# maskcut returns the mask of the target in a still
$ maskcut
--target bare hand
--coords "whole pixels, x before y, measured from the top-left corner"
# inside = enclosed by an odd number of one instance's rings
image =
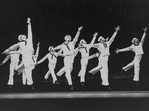
[[[115,52],[117,55],[119,53],[119,49],[116,49]]]
[[[5,51],[0,54],[8,54],[9,50],[6,49]]]
[[[40,43],[39,41],[37,44],[37,48],[40,44]]]
[[[146,32],[148,28],[147,26],[143,29],[144,31],[145,32]]]
[[[98,35],[98,32],[97,31],[96,33],[92,35],[95,37]]]
[[[118,26],[114,29],[117,31],[120,30],[120,26]]]
[[[5,63],[1,63],[0,65],[3,65]]]
[[[106,40],[107,42],[109,39],[109,37],[107,37]]]
[[[30,23],[31,20],[28,16],[27,21],[27,23]]]
[[[82,30],[83,26],[80,26],[78,29],[79,31]]]

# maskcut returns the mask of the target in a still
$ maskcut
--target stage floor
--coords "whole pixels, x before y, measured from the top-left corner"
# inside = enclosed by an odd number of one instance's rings
[[[149,91],[88,91],[80,92],[74,91],[76,92],[40,92],[24,93],[1,93],[0,95],[0,99],[50,99],[48,98],[58,99],[75,98],[149,98]]]

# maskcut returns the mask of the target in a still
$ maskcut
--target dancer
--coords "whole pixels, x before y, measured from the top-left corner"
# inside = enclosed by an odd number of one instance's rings
[[[83,87],[85,84],[85,76],[86,70],[88,63],[89,51],[90,49],[93,45],[96,39],[96,37],[98,33],[95,33],[93,36],[93,38],[91,42],[89,43],[91,44],[87,44],[85,40],[84,39],[80,40],[80,43],[78,48],[80,53],[81,53],[81,69],[78,75],[80,78],[80,82]]]
[[[115,31],[111,38],[110,39],[109,41],[107,37],[107,39],[104,39],[101,35],[98,39],[98,42],[100,43],[94,44],[94,47],[98,49],[100,53],[100,56],[98,58],[99,61],[98,66],[89,71],[89,73],[94,74],[98,71],[100,70],[102,82],[102,85],[107,87],[110,88],[109,86],[108,75],[108,59],[110,54],[109,50],[110,46],[114,40],[118,32],[119,29],[120,31],[120,26],[117,26],[115,29]]]
[[[144,53],[143,49],[143,45],[145,40],[146,34],[146,32],[148,28],[146,27],[142,30],[144,30],[144,33],[143,34],[140,43],[138,39],[134,37],[132,40],[132,45],[126,48],[121,49],[117,49],[116,51],[117,55],[119,52],[129,51],[133,51],[135,54],[134,60],[130,63],[121,69],[124,71],[127,71],[128,70],[134,66],[134,74],[133,81],[136,82],[137,85],[139,85],[139,78],[140,66],[140,62]]]
[[[62,44],[52,49],[55,50],[61,49],[64,56],[64,67],[62,69],[61,68],[57,74],[59,76],[60,76],[65,72],[66,72],[65,76],[66,76],[68,83],[69,86],[72,91],[73,89],[72,79],[71,76],[71,72],[73,68],[73,64],[75,55],[74,52],[75,54],[75,45],[78,40],[80,34],[80,30],[81,31],[83,27],[82,26],[78,28],[77,34],[76,34],[74,39],[71,41],[71,37],[70,35],[66,35],[64,39],[65,39],[65,42]]]
[[[31,65],[33,62],[33,57],[32,59],[34,51],[33,46],[32,33],[31,24],[30,20],[32,19],[28,18],[27,17],[28,29],[28,38],[24,35],[19,35],[18,39],[19,39],[20,42],[11,46],[11,47],[4,51],[3,53],[7,53],[6,54],[10,52],[12,50],[18,47],[19,47],[19,51],[17,51],[17,53],[21,53],[22,55],[22,59],[24,66],[25,69],[24,70],[27,80],[27,85],[32,86],[30,87],[34,90],[33,84],[32,73],[32,65]]]
[[[27,77],[24,70],[25,68],[24,63],[23,65],[23,61],[21,61],[18,66],[15,67],[15,73],[17,73],[17,75],[23,74],[22,75],[22,80],[24,81],[22,81],[24,86],[25,84],[26,86]],[[35,67],[36,63],[39,53],[39,48],[40,42],[39,44],[38,42],[36,51],[35,56],[33,53],[32,58],[33,60],[31,64],[31,69],[33,70]],[[23,52],[19,51],[10,51],[9,54],[20,54]]]
[[[61,50],[58,52],[58,53],[53,50],[53,46],[50,46],[49,49],[48,47],[49,53],[36,63],[39,64],[41,63],[47,59],[48,59],[49,63],[48,66],[49,70],[48,71],[44,77],[45,79],[49,79],[48,78],[51,72],[51,75],[53,79],[53,84],[55,84],[59,85],[59,83],[55,74],[55,69],[57,61],[57,57],[58,57]]]
[[[4,64],[10,59],[11,62],[10,63],[9,78],[9,79],[7,83],[8,84],[10,88],[12,88],[14,84],[14,79],[15,69],[18,65],[19,61],[19,58],[20,54],[8,54],[1,64],[2,66]],[[17,49],[16,48],[16,50],[17,50]]]

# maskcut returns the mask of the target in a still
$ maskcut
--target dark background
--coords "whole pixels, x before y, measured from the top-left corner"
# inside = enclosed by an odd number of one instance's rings
[[[149,26],[149,0],[0,0],[0,52],[2,52],[7,48],[13,44],[18,42],[18,34],[27,34],[27,26],[26,21],[27,17],[31,17],[32,28],[33,32],[33,37],[34,47],[36,50],[36,44],[40,41],[40,48],[39,59],[48,53],[48,47],[52,45],[56,46],[60,44],[64,41],[64,36],[67,34],[74,36],[79,26],[84,26],[79,39],[84,38],[88,43],[92,38],[92,34],[96,32],[105,37],[112,35],[114,31],[114,27],[120,24],[121,29],[118,33],[115,40],[112,45],[110,50],[111,54],[109,61],[109,73],[111,79],[116,74],[120,74],[121,68],[128,63],[133,60],[134,54],[131,52],[127,52],[117,55],[113,52],[117,48],[122,48],[131,45],[131,41],[134,36],[140,39],[143,33],[142,29],[146,26]],[[80,111],[84,110],[88,111],[92,110],[93,111],[112,111],[110,110],[119,111],[148,111],[148,99],[130,99],[126,98],[120,99],[116,99],[64,99],[26,100],[1,100],[0,103],[1,107],[0,108],[3,111],[17,110],[28,111],[61,111]],[[148,71],[149,61],[148,57],[149,55],[148,46],[149,42],[148,31],[143,48],[145,53],[140,64],[141,64],[141,69],[140,73],[141,77],[141,82],[148,91],[149,79]],[[41,64],[34,69],[33,74],[33,78],[35,82],[42,82],[45,80],[43,78],[48,69],[47,66],[47,61]],[[7,83],[9,74],[9,61],[4,65],[0,67],[0,92],[3,92],[4,88]],[[80,55],[78,55],[75,60],[74,69],[72,73],[73,78],[77,79],[77,75],[80,69]],[[89,63],[87,71],[91,69],[97,65],[97,59],[92,59]],[[63,65],[63,59],[59,57],[58,62],[56,69],[56,73]],[[93,80],[95,80],[94,84],[88,84],[91,85],[95,85],[100,81],[95,78],[100,78],[98,73]],[[124,79],[120,79],[116,84],[120,84],[119,90],[121,90],[121,83]],[[91,48],[90,54],[94,54],[97,50]],[[0,55],[0,62],[5,58],[5,55]],[[126,81],[122,84],[126,84],[129,86],[130,81]],[[133,69],[127,72],[129,74],[133,73]],[[134,90],[127,87],[126,90]],[[20,79],[16,79],[15,81],[20,81]],[[90,77],[88,73],[87,72],[87,76]],[[114,81],[114,79],[110,80]]]
[[[121,48],[126,47],[131,45],[131,41],[134,36],[141,39],[143,32],[143,28],[149,25],[149,0],[0,0],[0,52],[2,52],[7,48],[13,44],[18,43],[18,34],[27,34],[27,26],[26,21],[27,17],[31,17],[32,28],[33,32],[33,40],[35,50],[36,48],[36,44],[40,41],[40,49],[38,61],[40,59],[48,53],[48,47],[52,45],[54,47],[62,43],[66,34],[70,34],[73,38],[75,35],[79,26],[83,26],[80,37],[78,41],[83,38],[89,43],[91,41],[93,33],[98,32],[98,36],[111,37],[115,30],[114,27],[120,25],[121,29],[118,33],[114,41],[111,46],[110,51],[111,55],[109,59],[109,72],[110,80],[112,81],[115,79],[114,76],[120,74],[121,68],[133,60],[134,53],[130,52],[121,53],[116,55],[114,51],[117,48]],[[140,66],[141,64],[140,78],[144,86],[148,88],[149,81],[148,68],[149,62],[148,55],[149,57],[148,44],[149,42],[148,31],[143,48],[145,53],[141,61]],[[44,76],[48,69],[47,65],[48,61],[46,61],[41,64],[37,66],[33,72],[33,78],[35,82],[40,82],[44,81]],[[9,73],[9,61],[4,65],[0,67],[0,78],[1,84],[7,84]],[[74,68],[72,75],[73,78],[78,78],[77,76],[80,69],[80,54],[78,54],[75,59]],[[97,65],[97,59],[89,60],[89,64],[87,68],[87,72],[91,69]],[[56,68],[56,73],[63,65],[63,58],[59,57],[58,62]],[[90,51],[90,54],[94,54],[97,50],[92,48]],[[0,62],[7,56],[4,55],[0,55]],[[133,68],[127,72],[133,75]],[[91,75],[87,73],[86,77],[90,78]],[[98,74],[94,78],[100,78]],[[78,42],[75,46],[77,47]]]

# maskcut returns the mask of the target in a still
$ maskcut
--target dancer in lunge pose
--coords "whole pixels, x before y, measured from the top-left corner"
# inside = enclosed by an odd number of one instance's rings
[[[49,70],[48,71],[44,77],[45,79],[49,79],[48,78],[51,73],[53,79],[53,83],[59,85],[59,83],[55,74],[55,69],[57,61],[57,57],[59,56],[61,49],[58,53],[53,50],[53,46],[50,46],[48,50],[49,50],[49,53],[36,63],[39,64],[46,60],[47,58],[49,62],[48,66]]]
[[[74,52],[75,54],[75,45],[78,40],[80,34],[80,30],[81,31],[83,27],[81,27],[83,26],[79,27],[77,32],[73,40],[71,42],[71,37],[70,35],[66,35],[64,39],[65,39],[65,42],[62,44],[52,49],[55,50],[61,49],[62,51],[63,56],[64,54],[64,67],[62,69],[61,68],[57,74],[59,76],[60,76],[65,72],[66,74],[65,75],[67,79],[68,83],[69,86],[72,91],[73,89],[73,85],[71,76],[71,72],[73,68],[73,64],[75,55]]]
[[[98,33],[95,33],[93,36],[93,38],[91,42],[89,43],[91,44],[87,44],[85,40],[84,39],[80,40],[80,44],[79,45],[78,50],[81,54],[81,69],[78,75],[80,78],[80,82],[83,87],[85,84],[85,77],[86,69],[88,64],[89,52],[90,49],[93,45],[96,39],[96,37]]]
[[[116,51],[117,55],[119,52],[129,51],[133,51],[135,53],[134,60],[130,63],[124,67],[123,68],[122,67],[123,71],[127,71],[128,70],[134,66],[134,75],[133,80],[138,86],[139,84],[139,78],[140,66],[140,62],[144,53],[143,49],[143,45],[145,40],[146,34],[146,32],[148,28],[146,27],[142,30],[144,30],[144,32],[140,41],[140,43],[138,39],[134,37],[132,40],[132,45],[126,48],[121,49],[117,49]]]
[[[114,40],[118,32],[119,29],[120,31],[120,27],[118,25],[115,29],[115,31],[111,38],[108,40],[109,39],[104,39],[101,35],[98,39],[98,41],[99,43],[94,44],[94,47],[98,49],[100,53],[100,56],[98,57],[99,61],[97,62],[99,62],[98,66],[89,71],[89,73],[94,74],[98,71],[100,70],[102,82],[103,87],[104,86],[108,86],[106,87],[111,88],[109,87],[108,74],[108,61],[110,53],[109,50],[110,46]]]

